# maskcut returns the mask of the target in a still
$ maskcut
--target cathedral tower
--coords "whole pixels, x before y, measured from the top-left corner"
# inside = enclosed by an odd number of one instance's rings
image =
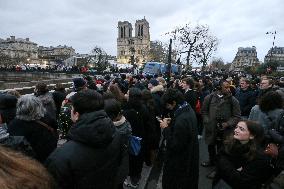
[[[148,56],[150,48],[150,41],[149,24],[145,18],[141,20],[136,20],[135,27],[135,37],[132,37],[132,24],[127,21],[121,22],[120,20],[118,23],[118,28],[117,49],[117,59],[118,63],[133,63],[140,64],[144,63],[148,61]]]

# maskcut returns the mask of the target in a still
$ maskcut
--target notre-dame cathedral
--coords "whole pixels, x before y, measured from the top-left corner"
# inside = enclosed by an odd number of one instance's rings
[[[135,27],[135,35],[136,36],[132,37],[132,24],[127,21],[121,22],[120,20],[118,23],[118,28],[117,49],[117,62],[119,63],[140,64],[147,62],[148,60],[149,53],[150,49],[150,40],[149,25],[148,21],[145,18],[141,20],[136,20]]]

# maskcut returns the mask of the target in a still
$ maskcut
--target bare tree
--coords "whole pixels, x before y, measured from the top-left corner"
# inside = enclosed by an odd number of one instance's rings
[[[178,27],[174,30],[166,34],[170,35],[173,39],[175,43],[176,49],[181,53],[187,53],[187,68],[189,68],[190,59],[195,58],[195,52],[197,49],[197,45],[201,43],[200,41],[204,39],[207,35],[208,37],[209,27],[206,25],[198,25],[194,27],[192,27],[190,23],[189,23],[184,26],[180,27]]]
[[[209,35],[208,36],[204,36],[204,37],[201,41],[196,47],[195,56],[195,58],[198,64],[202,64],[202,71],[207,65],[208,61],[212,55],[217,49],[218,44],[218,40],[217,37]]]
[[[160,41],[151,41],[149,55],[149,57],[151,61],[162,62],[166,62],[167,58],[167,49],[166,49],[164,44]]]
[[[108,55],[107,54],[101,47],[97,46],[95,46],[92,50],[91,52],[95,59],[94,60],[95,67],[96,67],[98,71],[102,71],[105,70],[108,64],[108,60],[107,59]]]
[[[211,63],[210,69],[213,70],[219,70],[223,68],[225,63],[224,63],[223,59],[219,57],[219,58],[214,57]]]

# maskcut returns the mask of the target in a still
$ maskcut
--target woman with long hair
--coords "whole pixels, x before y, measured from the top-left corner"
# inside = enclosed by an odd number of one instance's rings
[[[251,189],[260,189],[262,184],[269,180],[273,174],[273,168],[270,162],[271,158],[264,153],[264,149],[260,146],[264,138],[264,129],[256,122],[246,120],[238,122],[233,134],[224,141],[224,148],[219,152],[217,160],[217,173],[215,178],[213,182],[213,186],[217,189],[221,182],[228,184],[231,188],[238,189],[242,188]]]
[[[136,88],[130,88],[127,93],[126,96],[127,102],[123,110],[123,114],[130,124],[132,129],[132,135],[138,137],[142,138],[141,147],[140,153],[136,155],[130,154],[129,157],[129,173],[130,179],[128,179],[124,182],[125,184],[126,185],[134,188],[138,187],[141,176],[142,169],[144,160],[145,144],[145,127],[147,126],[147,122],[149,118],[149,115],[145,106],[142,102],[142,93],[140,89]]]
[[[3,189],[55,189],[56,187],[54,182],[52,178],[48,173],[44,167],[38,162],[20,153],[4,147],[0,145],[0,188]]]
[[[159,147],[159,146],[161,131],[158,120],[157,121],[156,116],[160,116],[157,105],[156,104],[151,92],[149,90],[145,89],[142,92],[142,98],[145,105],[149,114],[147,127],[145,127],[145,161],[146,165],[150,166],[153,164],[156,154],[156,152]]]
[[[125,99],[126,100],[124,95],[121,90],[117,85],[118,84],[110,84],[108,88],[107,92],[110,92],[115,98],[117,100],[121,103],[125,103]]]

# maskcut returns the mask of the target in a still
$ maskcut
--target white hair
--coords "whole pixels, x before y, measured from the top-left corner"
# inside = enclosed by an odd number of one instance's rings
[[[16,118],[22,120],[30,121],[34,120],[38,120],[45,116],[44,115],[46,111],[40,99],[33,95],[24,95],[19,98],[17,103]]]

